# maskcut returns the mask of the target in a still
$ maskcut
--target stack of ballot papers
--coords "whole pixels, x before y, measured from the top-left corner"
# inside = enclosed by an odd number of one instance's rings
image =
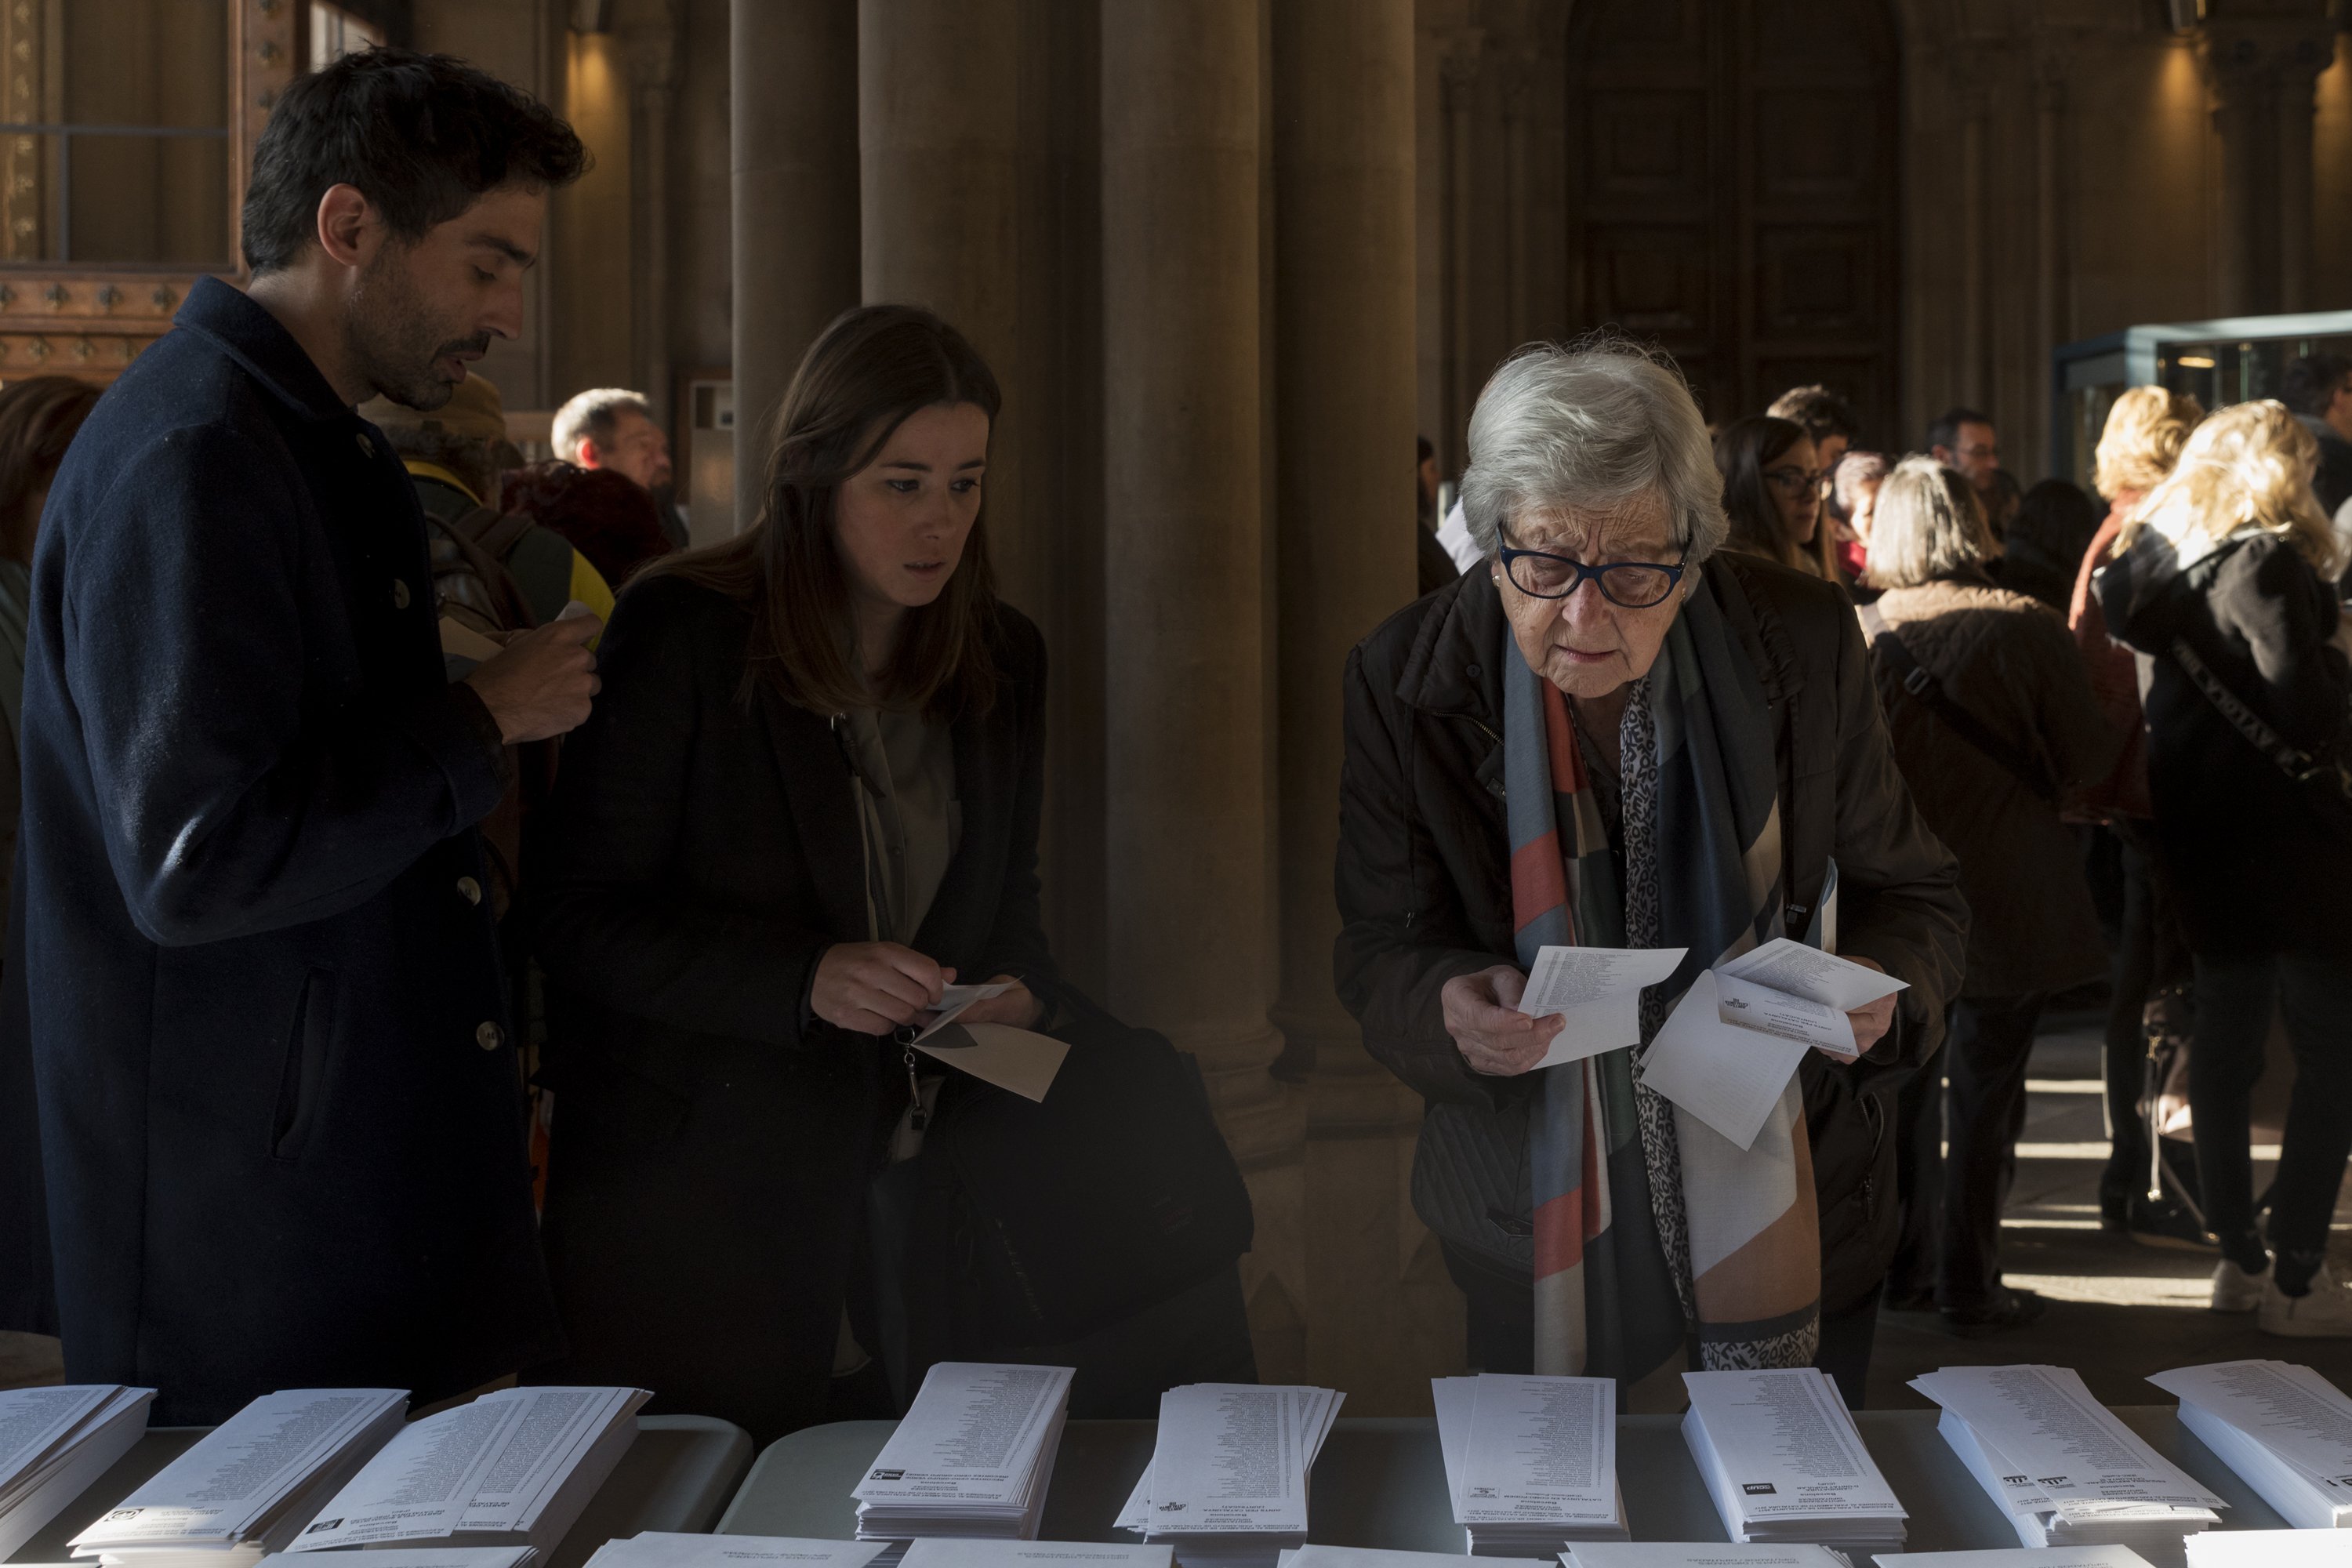
[[[1571,1542],[1628,1539],[1615,1464],[1615,1383],[1612,1379],[1487,1373],[1431,1380],[1437,1424],[1454,1519],[1465,1531],[1472,1555],[1553,1557]]]
[[[1171,1557],[1169,1546],[1129,1543],[1038,1542],[992,1542],[927,1540],[915,1542],[908,1549],[900,1568],[1039,1568],[1050,1564],[1074,1565],[1077,1568],[1171,1568]]]
[[[446,1547],[381,1549],[371,1552],[365,1559],[366,1568],[529,1568],[541,1556],[535,1548],[525,1545],[500,1547]],[[264,1559],[259,1568],[317,1568],[317,1559],[305,1560],[290,1554],[275,1554]]]
[[[245,1568],[289,1547],[326,1501],[401,1429],[408,1394],[394,1389],[286,1390],[258,1398],[208,1434],[77,1537],[71,1544],[75,1557],[96,1557],[110,1568]]]
[[[0,1561],[5,1561],[101,1477],[144,1433],[154,1391],[110,1385],[48,1386],[0,1391]]]
[[[879,1557],[900,1550],[893,1544],[794,1538],[647,1531],[630,1538],[610,1540],[591,1555],[583,1568],[866,1568]],[[376,1568],[379,1554],[372,1553],[361,1568]]]
[[[1508,1568],[1555,1568],[1556,1558],[1498,1558],[1397,1550],[1313,1545],[1281,1551],[1276,1568],[1496,1568],[1499,1563]]]
[[[551,1553],[637,1436],[636,1412],[652,1395],[635,1388],[544,1386],[499,1390],[405,1426],[320,1510],[291,1550],[301,1552],[431,1541],[455,1546],[530,1546]]]
[[[1305,1545],[1310,1473],[1345,1395],[1318,1386],[1220,1384],[1186,1384],[1163,1393],[1153,1458],[1117,1518],[1116,1528],[1143,1533],[1149,1542],[1171,1544],[1180,1568],[1201,1564],[1243,1564],[1272,1568],[1283,1549]]]
[[[2179,1419],[2294,1527],[2301,1529],[2341,1529],[2352,1525],[2352,1399],[2308,1367],[2279,1361],[2248,1360],[2173,1370],[2147,1379],[2179,1398]]]
[[[2315,1530],[2231,1530],[2202,1532],[2185,1538],[2186,1568],[2342,1568],[2352,1560],[2352,1544],[2344,1536]]]
[[[2151,1568],[2145,1559],[2128,1548],[2112,1543],[2070,1547],[1957,1550],[1916,1553],[1881,1553],[1877,1559],[1878,1568]]]
[[[1684,1436],[1731,1540],[1749,1543],[1812,1542],[1843,1551],[1879,1552],[1897,1549],[1906,1537],[1906,1512],[1866,1450],[1834,1383],[1815,1368],[1686,1373],[1683,1376],[1692,1402],[1682,1425]]]
[[[2182,1537],[2215,1525],[2222,1501],[2165,1459],[2094,1398],[2074,1370],[2044,1365],[1948,1367],[1912,1381],[1911,1386],[1944,1408],[1937,1430],[1991,1499],[2007,1511],[2022,1544],[2032,1547],[2108,1544],[2126,1546],[2161,1565],[2179,1563]]]
[[[1565,1568],[1853,1568],[1850,1560],[1841,1552],[1812,1543],[1757,1544],[1753,1543],[1587,1542],[1576,1544],[1559,1555]],[[1881,1561],[1894,1561],[1893,1554],[1882,1554]]]
[[[1745,1150],[1750,1147],[1808,1051],[1818,1048],[1850,1060],[1859,1054],[1848,1014],[1904,989],[1907,984],[1868,967],[1784,937],[1769,942],[1698,975],[1641,1058],[1641,1084],[1677,1105]]]
[[[940,1363],[930,1367],[913,1404],[853,1494],[857,1500],[857,1538],[862,1541],[909,1541],[930,1536],[1031,1542],[1035,1540],[1066,1414],[1072,1368],[994,1363]]]

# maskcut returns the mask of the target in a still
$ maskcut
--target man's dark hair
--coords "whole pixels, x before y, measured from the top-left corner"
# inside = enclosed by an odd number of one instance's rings
[[[1844,397],[1821,384],[1792,387],[1775,399],[1766,411],[1769,416],[1798,423],[1817,444],[1826,437],[1843,436],[1851,446],[1861,440],[1858,424],[1852,406]]]
[[[567,184],[585,171],[589,155],[571,127],[537,100],[455,58],[377,47],[349,56],[297,80],[282,93],[257,144],[242,217],[242,248],[247,266],[257,275],[286,268],[314,238],[317,208],[326,190],[338,184],[352,184],[382,214],[392,232],[411,242],[461,214],[484,194],[513,183],[542,189]]]
[[[2323,417],[2347,377],[2352,377],[2352,357],[2325,350],[2296,359],[2285,368],[2279,399],[2296,414],[2313,417]]]
[[[1994,423],[1990,416],[1978,410],[1965,406],[1956,406],[1948,410],[1930,424],[1927,429],[1926,447],[1930,451],[1938,446],[1957,451],[1958,442],[1958,430],[1964,424],[1974,423],[1992,427]]]

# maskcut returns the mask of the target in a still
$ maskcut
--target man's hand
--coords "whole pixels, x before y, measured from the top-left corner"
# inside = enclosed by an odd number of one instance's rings
[[[1440,993],[1445,1026],[1462,1056],[1475,1071],[1490,1076],[1517,1076],[1531,1070],[1546,1053],[1565,1022],[1558,1016],[1535,1020],[1516,1010],[1527,984],[1526,977],[1513,966],[1502,965],[1447,981]]]
[[[1856,1058],[1846,1058],[1823,1049],[1822,1054],[1839,1062],[1852,1062],[1874,1047],[1892,1027],[1899,993],[1880,999],[1847,1014],[1855,1040]],[[1842,954],[1851,962],[1882,973],[1885,973],[1882,965],[1869,958],[1852,954]]]
[[[593,653],[585,646],[602,631],[604,623],[591,613],[567,616],[510,640],[498,656],[484,661],[464,677],[498,722],[503,742],[509,745],[549,739],[564,734],[583,723],[589,715],[592,699],[601,687]]]
[[[1034,1029],[1043,1016],[1043,1004],[1023,983],[1011,974],[998,974],[986,984],[1009,984],[1012,988],[1000,995],[974,1003],[958,1016],[957,1024],[1000,1024],[1024,1029]]]
[[[955,972],[908,948],[892,942],[839,943],[826,950],[819,963],[811,994],[811,1009],[824,1021],[862,1035],[887,1035],[937,1007],[944,986],[954,982]]]

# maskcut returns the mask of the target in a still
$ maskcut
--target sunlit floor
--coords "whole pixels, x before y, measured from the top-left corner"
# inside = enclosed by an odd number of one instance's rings
[[[2049,1019],[2036,1046],[2016,1181],[2004,1225],[2002,1262],[2008,1281],[2052,1299],[2047,1315],[2030,1328],[1979,1339],[1958,1339],[1939,1331],[1932,1314],[1883,1314],[1870,1382],[1874,1406],[1927,1405],[1906,1380],[1944,1364],[2051,1363],[2076,1367],[2097,1397],[2108,1404],[2168,1403],[2168,1397],[2142,1380],[2147,1373],[2179,1365],[2239,1358],[2266,1357],[2300,1362],[2352,1389],[2352,1340],[2288,1340],[2262,1335],[2251,1316],[2221,1316],[2207,1310],[2213,1253],[2140,1246],[2099,1230],[2096,1183],[2107,1152],[2101,1108],[2099,1020],[2087,1014]],[[2256,1126],[2256,1191],[2268,1181],[2278,1131]],[[2338,1247],[2352,1254],[2352,1186],[2337,1207]]]

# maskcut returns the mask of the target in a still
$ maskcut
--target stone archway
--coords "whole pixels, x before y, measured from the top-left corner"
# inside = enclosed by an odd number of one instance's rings
[[[1612,324],[1664,345],[1681,361],[1712,422],[1755,413],[1788,385],[1822,381],[1853,401],[1869,443],[1898,444],[1900,237],[1897,28],[1885,0],[1580,0],[1570,25],[1568,57],[1568,317],[1581,329]]]

